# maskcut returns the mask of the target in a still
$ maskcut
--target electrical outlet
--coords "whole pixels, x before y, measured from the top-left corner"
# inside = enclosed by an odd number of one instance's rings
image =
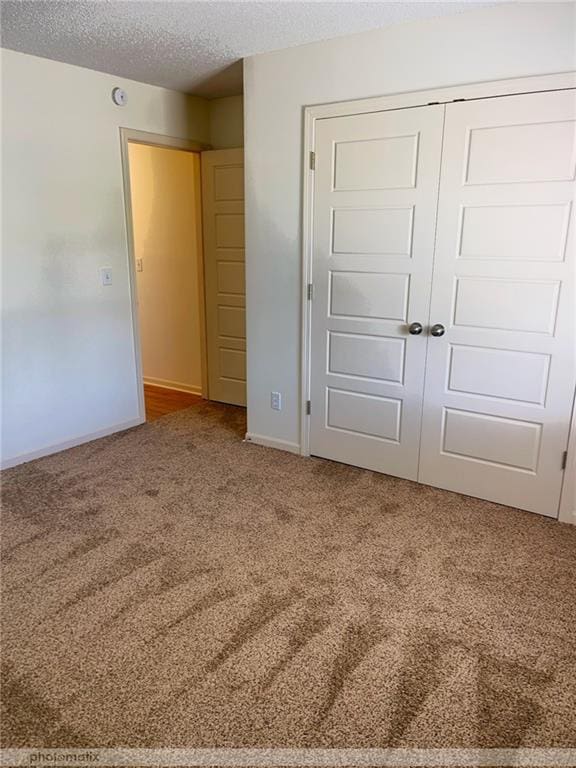
[[[278,411],[282,410],[282,397],[280,392],[271,392],[271,408]]]
[[[100,267],[101,285],[106,286],[112,285],[113,280],[112,279],[112,267]]]

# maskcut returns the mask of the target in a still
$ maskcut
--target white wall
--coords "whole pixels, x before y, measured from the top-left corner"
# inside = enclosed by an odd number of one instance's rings
[[[245,108],[247,323],[248,363],[248,431],[289,448],[299,445],[300,316],[302,145],[303,106],[474,82],[576,70],[575,6],[571,3],[533,4],[509,4],[421,22],[413,22],[320,43],[255,56],[245,60]],[[283,392],[283,410],[279,412],[270,409],[270,391]]]
[[[231,96],[216,99],[209,101],[210,142],[215,149],[235,148],[244,146],[243,96]]]
[[[119,131],[120,126],[206,142],[210,139],[207,101],[77,67],[9,51],[2,51],[3,165],[2,241],[3,275],[3,416],[2,443],[4,463],[104,431],[112,431],[137,419],[137,387],[131,318]],[[115,107],[109,95],[115,85],[124,86],[129,98],[127,107]],[[98,270],[102,265],[113,268],[113,286],[102,287]]]
[[[200,292],[202,273],[201,163],[200,153],[129,143],[129,154],[131,198],[135,258],[143,268],[136,273],[143,378],[146,383],[178,388],[202,394],[203,305]]]

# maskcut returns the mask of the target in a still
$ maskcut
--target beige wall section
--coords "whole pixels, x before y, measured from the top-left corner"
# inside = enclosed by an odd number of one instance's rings
[[[200,154],[131,143],[129,147],[130,176],[135,259],[141,261],[143,271],[136,271],[143,373],[145,382],[180,388],[200,394],[202,389],[201,321],[199,285],[202,241]]]
[[[209,101],[210,141],[214,149],[238,148],[244,146],[244,131],[243,98],[241,95],[220,98]]]
[[[209,142],[208,102],[175,92],[45,59],[2,50],[3,174],[2,218],[3,318],[3,397],[2,454],[6,465],[133,424],[138,420],[138,387],[133,336],[119,127]],[[128,105],[119,108],[112,103],[111,92],[114,86],[122,86],[128,94]],[[112,267],[113,285],[102,286],[99,268]]]
[[[425,21],[401,24],[379,30],[251,57],[244,62],[245,106],[246,249],[248,429],[279,446],[298,450],[300,439],[301,220],[303,106],[475,82],[568,71],[576,68],[575,5],[571,3],[506,3],[498,6]],[[283,411],[275,411],[270,408],[270,391],[283,392]]]

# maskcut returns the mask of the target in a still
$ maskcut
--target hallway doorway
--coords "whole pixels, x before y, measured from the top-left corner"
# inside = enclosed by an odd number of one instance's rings
[[[203,394],[203,379],[205,368],[205,347],[200,155],[195,151],[130,142],[128,146],[134,255],[142,369],[147,421],[156,414],[187,407]]]
[[[245,406],[245,319],[243,150],[210,150],[207,146],[187,141],[122,129],[121,133],[129,246],[136,367],[139,373],[139,399],[141,417],[151,420],[173,411],[193,406],[205,398]]]

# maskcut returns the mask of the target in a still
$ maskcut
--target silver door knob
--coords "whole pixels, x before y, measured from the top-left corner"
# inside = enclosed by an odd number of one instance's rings
[[[408,330],[411,335],[418,335],[422,333],[423,329],[423,327],[421,323],[417,322],[412,322],[409,326]]]
[[[445,327],[441,324],[437,323],[439,324],[435,324],[430,328],[430,332],[432,336],[436,337],[440,337],[444,335],[445,333]]]

